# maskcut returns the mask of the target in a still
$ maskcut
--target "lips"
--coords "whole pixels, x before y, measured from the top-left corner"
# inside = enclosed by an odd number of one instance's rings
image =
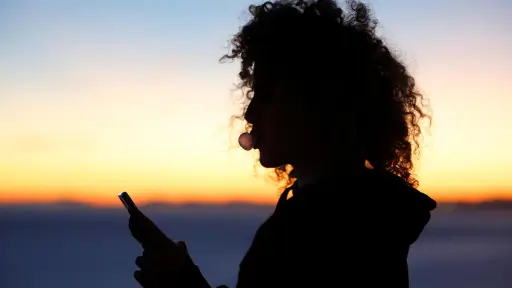
[[[250,133],[252,137],[253,149],[258,149],[258,139],[259,139],[258,135],[255,130],[256,129],[252,128]]]
[[[253,149],[258,149],[259,145],[258,147],[258,139],[257,135],[253,135],[251,132],[251,134],[253,137]]]

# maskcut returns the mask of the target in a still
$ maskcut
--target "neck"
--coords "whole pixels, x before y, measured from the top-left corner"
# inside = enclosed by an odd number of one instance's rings
[[[313,182],[321,178],[335,177],[336,175],[357,174],[365,169],[364,160],[359,160],[348,158],[348,159],[336,161],[309,161],[293,165],[293,176],[298,179],[299,183],[306,183]]]

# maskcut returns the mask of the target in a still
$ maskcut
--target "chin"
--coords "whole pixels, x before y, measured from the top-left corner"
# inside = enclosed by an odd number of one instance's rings
[[[276,168],[281,166],[285,164],[285,161],[279,157],[272,157],[272,155],[267,155],[266,153],[262,153],[260,150],[260,157],[259,161],[261,165],[265,168]]]

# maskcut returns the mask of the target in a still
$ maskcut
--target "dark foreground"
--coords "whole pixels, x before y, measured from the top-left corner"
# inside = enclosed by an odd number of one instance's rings
[[[65,211],[42,209],[14,209],[5,207],[0,209],[0,248],[0,287],[13,288],[64,288],[117,287],[122,288],[139,287],[132,277],[134,261],[140,250],[138,245],[131,237],[126,225],[127,215],[125,210],[74,209]],[[512,284],[512,211],[499,210],[475,211],[437,212],[421,238],[413,247],[410,256],[410,273],[413,288],[442,288],[463,287],[510,288]],[[208,211],[201,210],[167,213],[146,209],[147,213],[170,235],[188,242],[190,252],[212,285],[225,284],[233,285],[236,281],[237,265],[249,244],[256,228],[271,210],[266,208],[231,211],[215,209]],[[314,240],[315,236],[310,234],[310,239]]]

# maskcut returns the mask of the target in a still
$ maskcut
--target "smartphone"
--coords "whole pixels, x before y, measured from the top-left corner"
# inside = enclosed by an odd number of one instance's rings
[[[122,192],[117,195],[125,207],[129,212],[136,210],[138,210],[137,206],[135,204],[127,192]]]

